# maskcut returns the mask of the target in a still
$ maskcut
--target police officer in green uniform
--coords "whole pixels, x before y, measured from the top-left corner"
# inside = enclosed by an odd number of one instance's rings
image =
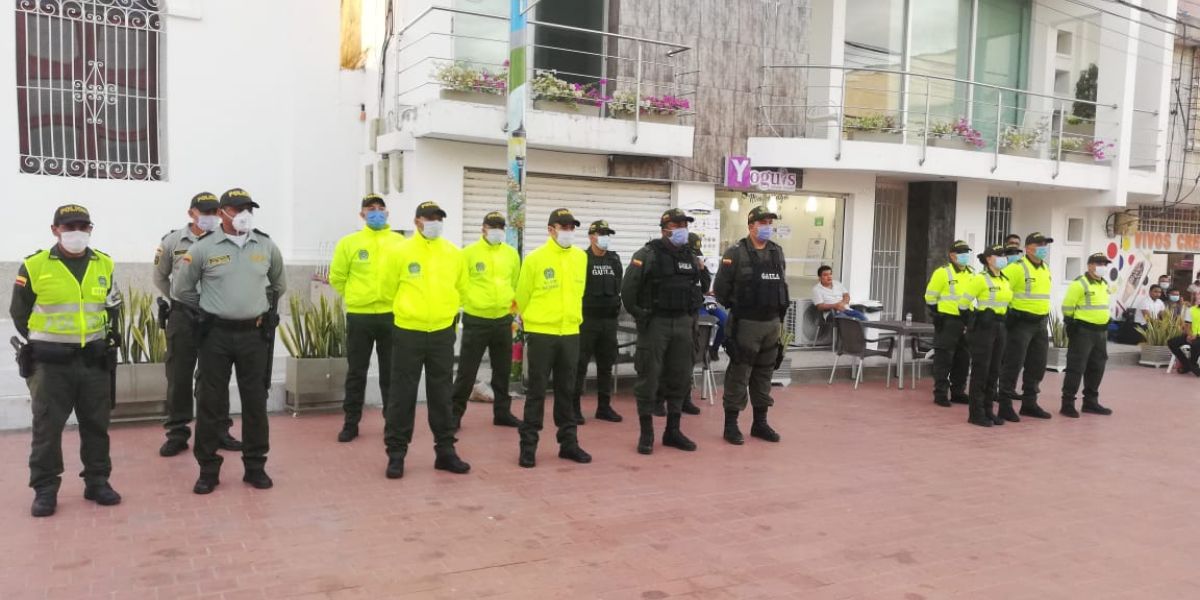
[[[268,363],[277,304],[285,289],[284,265],[279,249],[267,235],[253,227],[254,209],[260,207],[244,189],[236,188],[224,192],[219,203],[220,228],[201,237],[185,254],[173,290],[183,303],[198,306],[199,369],[197,397],[197,423],[194,452],[201,473],[192,490],[197,494],[210,494],[219,483],[219,474],[223,459],[218,453],[222,397],[227,392],[232,371],[235,366],[242,411],[244,481],[259,489],[268,489],[274,484],[265,471],[269,442],[269,426],[266,408],[269,385]]]
[[[934,271],[927,286],[924,299],[930,311],[935,327],[933,377],[933,401],[940,406],[950,407],[952,402],[965,404],[969,401],[966,391],[970,366],[970,350],[967,343],[966,330],[972,311],[960,309],[963,292],[974,278],[974,273],[969,264],[971,248],[963,241],[959,240],[952,243],[948,251],[949,261]]]
[[[84,484],[84,498],[105,506],[118,504],[122,497],[108,484],[111,471],[108,428],[113,399],[112,376],[119,337],[111,328],[117,317],[119,302],[113,277],[113,261],[108,255],[88,247],[92,225],[88,211],[80,205],[66,205],[55,210],[51,230],[58,240],[55,246],[28,256],[18,270],[9,311],[18,332],[29,341],[18,353],[22,373],[31,392],[32,436],[30,459],[30,485],[36,493],[30,512],[35,518],[54,515],[64,465],[61,445],[63,429],[72,410],[77,416]]]
[[[622,284],[622,295],[625,307],[637,322],[638,335],[635,359],[638,381],[635,387],[640,430],[637,451],[642,454],[652,454],[654,436],[652,414],[660,385],[664,386],[667,400],[667,422],[662,441],[663,445],[694,452],[696,444],[685,436],[680,429],[682,404],[689,388],[693,365],[693,347],[697,325],[697,312],[702,304],[699,285],[701,268],[700,262],[688,244],[688,224],[695,220],[680,209],[670,209],[661,215],[660,224],[662,237],[649,242],[634,254]]]
[[[617,233],[602,219],[589,225],[589,248],[587,252],[587,281],[583,299],[583,322],[580,328],[579,358],[573,401],[574,414],[577,424],[584,424],[581,406],[581,398],[588,365],[594,355],[597,367],[597,398],[596,419],[621,423],[622,417],[611,407],[611,396],[613,389],[613,371],[618,351],[617,330],[621,299],[621,283],[623,275],[623,266],[618,254],[609,248],[611,237]]]
[[[167,383],[167,418],[164,424],[166,440],[159,449],[160,456],[168,457],[177,455],[188,448],[190,433],[189,424],[193,418],[194,381],[197,358],[196,338],[194,328],[198,306],[181,303],[171,290],[172,280],[179,271],[183,257],[191,246],[203,235],[220,228],[220,218],[217,214],[219,203],[217,196],[203,191],[192,198],[188,213],[191,222],[186,226],[170,232],[163,237],[154,257],[153,283],[162,295],[170,299],[166,323],[167,341],[165,363]],[[217,409],[220,415],[219,447],[224,450],[242,451],[242,444],[229,433],[233,422],[230,416],[228,391],[226,388]]]
[[[1111,261],[1102,253],[1094,253],[1088,257],[1086,273],[1075,280],[1069,285],[1062,304],[1062,312],[1070,341],[1068,348],[1066,371],[1062,387],[1062,403],[1060,414],[1073,418],[1079,418],[1080,414],[1075,407],[1075,398],[1082,380],[1083,386],[1082,412],[1100,415],[1111,415],[1113,411],[1099,403],[1099,389],[1107,363],[1107,331],[1110,318],[1109,293],[1109,282],[1097,271],[1101,267],[1107,267]]]
[[[739,413],[745,409],[748,397],[753,409],[751,436],[776,443],[782,438],[767,422],[767,412],[774,402],[770,395],[772,374],[782,361],[783,353],[780,336],[782,323],[789,307],[789,296],[782,248],[771,240],[777,215],[762,206],[756,206],[748,214],[748,235],[726,251],[716,277],[714,291],[718,301],[729,309],[731,326],[727,343],[731,353],[731,361],[725,375],[723,401],[725,412],[724,440],[735,445],[744,444],[744,438],[738,426]]]
[[[489,212],[484,219],[480,239],[463,249],[464,267],[467,274],[467,283],[463,294],[462,339],[452,398],[455,428],[459,429],[485,350],[489,355],[493,401],[493,426],[518,427],[521,421],[512,414],[509,388],[512,366],[513,315],[515,292],[520,272],[520,258],[515,248],[506,243],[506,219],[500,212]]]
[[[1020,422],[1018,413],[1013,410],[1012,401],[1019,398],[1022,403],[1019,414],[1048,420],[1052,416],[1037,404],[1041,381],[1045,375],[1048,347],[1047,319],[1050,311],[1052,279],[1047,259],[1049,255],[1048,245],[1054,241],[1037,231],[1026,236],[1025,256],[1008,264],[1004,270],[1013,290],[1013,297],[1007,317],[1007,337],[999,384],[1000,416],[1008,422]],[[1017,377],[1022,376],[1022,394],[1016,392]]]
[[[700,262],[700,280],[698,284],[702,297],[712,288],[712,276],[704,263],[702,247],[702,238],[693,232],[688,234],[688,244]],[[703,360],[702,352],[708,352],[706,334],[708,330],[697,327],[694,348],[694,354],[693,363]],[[689,377],[687,390],[681,409],[682,414],[697,415],[702,411],[692,400],[693,380]],[[666,398],[665,394],[667,387],[660,381],[656,404],[653,414],[657,416],[666,416]],[[709,313],[701,309],[697,316],[702,316]]]

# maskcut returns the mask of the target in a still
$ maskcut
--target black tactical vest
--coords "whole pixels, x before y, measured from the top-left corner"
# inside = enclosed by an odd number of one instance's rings
[[[662,239],[651,241],[647,245],[653,253],[651,269],[646,273],[647,285],[642,288],[649,292],[649,302],[642,302],[641,306],[648,306],[655,315],[674,316],[696,313],[702,305],[703,299],[700,287],[700,269],[695,255],[689,247],[677,248],[669,248]]]
[[[736,276],[735,313],[736,317],[754,320],[768,320],[779,319],[786,313],[789,303],[789,295],[785,278],[784,261],[781,248],[777,244],[769,243],[766,249],[767,254],[765,258],[751,247],[747,240],[743,239],[738,244],[749,261],[740,264]]]
[[[620,257],[614,251],[607,251],[604,256],[596,256],[590,249],[586,251],[587,257],[587,275],[586,284],[583,300],[583,312],[585,316],[604,318],[614,318],[619,316],[620,304],[620,292],[621,282],[617,275],[620,267]]]

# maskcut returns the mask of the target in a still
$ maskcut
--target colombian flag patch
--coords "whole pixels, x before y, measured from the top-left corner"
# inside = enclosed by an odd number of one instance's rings
[[[634,266],[639,267],[643,266],[643,262],[641,260],[637,259],[632,259],[631,264]]]
[[[730,258],[725,258],[723,259],[722,260],[722,264],[725,265],[732,265],[734,261]]]
[[[23,276],[18,275],[15,279],[15,285],[22,287],[26,287],[28,282],[27,278]]]
[[[190,253],[184,255],[181,260],[185,263],[189,264],[192,262],[192,258],[190,254]]]

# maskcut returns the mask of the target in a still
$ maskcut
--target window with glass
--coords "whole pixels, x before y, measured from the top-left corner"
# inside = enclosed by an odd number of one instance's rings
[[[453,16],[454,50],[454,60],[470,63],[477,68],[488,68],[495,71],[501,67],[507,59],[509,52],[508,44],[509,22],[505,20],[457,14]],[[454,0],[453,6],[458,9],[487,14],[506,16],[510,9],[508,0]]]
[[[535,29],[535,44],[534,61],[535,69],[553,71],[559,79],[582,85],[597,84],[604,76],[605,36],[540,26]],[[538,21],[596,31],[605,31],[607,20],[607,0],[541,0],[536,7]]]
[[[896,71],[903,71],[905,0],[861,0],[861,7],[856,6],[853,18],[847,18],[844,57],[845,66]],[[902,76],[867,70],[845,72],[845,110],[849,116],[883,115],[899,120],[901,103]]]

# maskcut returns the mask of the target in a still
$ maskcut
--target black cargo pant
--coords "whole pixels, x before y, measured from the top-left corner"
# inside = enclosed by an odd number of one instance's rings
[[[1062,387],[1062,400],[1074,402],[1082,380],[1083,388],[1083,404],[1094,404],[1098,402],[1099,392],[1107,361],[1107,327],[1077,322],[1071,335],[1067,353],[1066,369]]]
[[[463,326],[458,368],[455,378],[452,398],[453,414],[457,420],[465,413],[468,401],[476,380],[484,352],[488,353],[491,370],[491,385],[494,395],[493,416],[511,415],[511,397],[509,393],[509,383],[512,366],[512,316],[506,316],[496,319],[475,317],[464,313],[462,320]]]
[[[1200,363],[1200,336],[1189,343],[1185,335],[1181,335],[1168,341],[1168,346],[1181,365],[1190,367],[1193,372],[1197,370]],[[1190,358],[1184,355],[1182,351],[1183,347],[1188,347],[1190,352]]]
[[[1049,342],[1045,318],[1009,309],[1007,323],[1007,338],[1002,365],[998,400],[1017,399],[1036,402],[1045,373]],[[1017,394],[1016,389],[1017,380],[1022,371],[1022,394]]]
[[[997,393],[1001,364],[1007,337],[1007,332],[1003,318],[986,312],[976,315],[974,327],[966,333],[970,352],[971,367],[969,395],[971,403],[983,407],[998,399]]]
[[[451,396],[454,345],[456,336],[456,324],[447,328],[430,332],[419,331],[394,327],[392,335],[393,348],[392,359],[392,384],[386,407],[384,437],[388,457],[404,459],[411,442],[415,424],[415,412],[420,381],[424,371],[428,422],[435,441],[435,450],[453,449],[456,441]]]
[[[549,380],[553,378],[553,418],[557,431],[556,439],[560,446],[566,448],[578,445],[577,433],[572,402],[579,351],[579,335],[551,335],[526,332],[525,337],[526,356],[528,361],[528,384],[522,422],[518,429],[521,446],[536,446],[543,426],[546,389]]]
[[[580,328],[579,343],[579,355],[573,400],[573,407],[579,407],[586,377],[588,363],[595,357],[597,372],[597,390],[598,406],[610,405],[613,388],[613,371],[618,352],[618,343],[617,339],[618,321],[616,317],[597,317],[585,316]]]
[[[693,348],[697,317],[694,313],[675,316],[652,316],[638,327],[638,335],[635,354],[635,366],[638,378],[635,388],[638,416],[651,416],[661,388],[661,395],[666,401],[668,414],[681,414],[684,399],[690,390],[693,365]]]
[[[777,319],[765,320],[737,319],[735,311],[731,334],[734,347],[734,356],[725,374],[723,396],[724,411],[744,411],[748,401],[754,408],[765,408],[774,405],[770,395],[772,378],[779,353],[781,322]]]
[[[262,328],[246,326],[238,323],[228,324],[216,319],[202,335],[198,355],[197,424],[193,453],[199,464],[202,475],[217,475],[224,459],[218,454],[223,405],[227,400],[230,379],[236,367],[237,384],[242,407],[243,465],[246,470],[263,469],[269,449],[269,424],[266,405],[268,393],[266,370],[270,348]]]
[[[167,438],[187,442],[191,433],[189,426],[194,416],[194,385],[198,355],[195,315],[192,310],[177,302],[173,302],[167,324],[166,334],[167,340],[165,362],[167,385],[167,418],[164,424]],[[219,425],[222,433],[228,433],[232,425],[228,390],[226,386],[221,399],[217,400],[216,410],[220,415]]]
[[[361,420],[372,349],[377,353],[379,368],[379,388],[385,413],[389,394],[391,375],[392,332],[394,328],[392,313],[366,314],[348,313],[346,317],[347,373],[345,382],[343,408],[345,424],[357,425]]]
[[[965,324],[960,316],[943,314],[935,335],[933,345],[935,349],[933,365],[933,399],[963,399],[966,395],[968,373],[971,367],[971,356],[966,337]]]
[[[112,403],[110,373],[99,360],[88,360],[77,350],[71,358],[50,363],[35,359],[34,373],[27,381],[32,401],[32,441],[29,461],[30,475],[30,486],[36,490],[58,491],[63,471],[62,436],[65,425],[73,410],[76,414],[80,439],[80,456],[83,467],[81,475],[86,485],[99,485],[108,481],[111,471],[108,428]]]

